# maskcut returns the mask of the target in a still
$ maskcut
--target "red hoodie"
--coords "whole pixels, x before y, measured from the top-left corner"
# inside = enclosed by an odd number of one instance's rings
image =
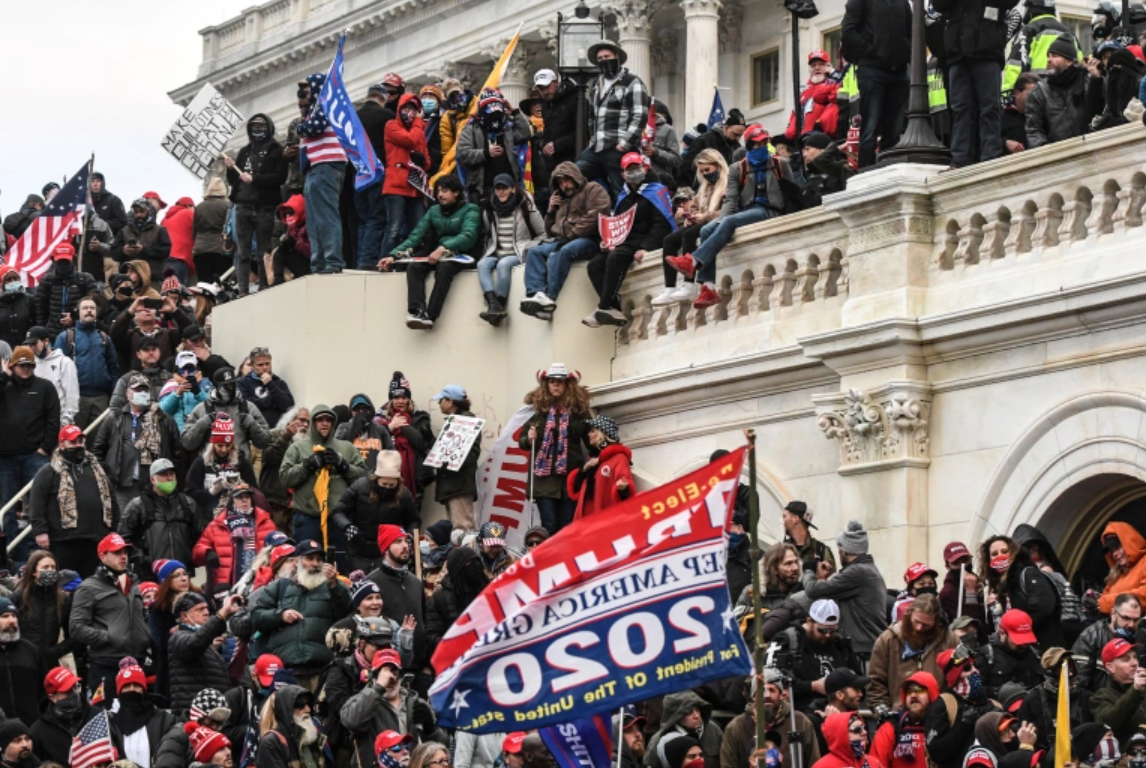
[[[570,498],[577,500],[575,520],[601,511],[622,501],[632,495],[635,489],[633,477],[630,470],[631,460],[631,450],[622,444],[609,444],[601,451],[593,483],[593,492],[591,497],[586,497],[584,484],[578,491],[576,482],[583,469],[575,469],[568,475],[567,486]],[[617,482],[623,478],[628,484],[628,489],[623,494],[617,487]]]
[[[287,234],[295,239],[294,250],[299,255],[309,259],[311,255],[311,247],[306,227],[306,206],[304,196],[300,194],[295,194],[284,203],[279,205],[276,212],[278,216],[287,226]],[[294,221],[288,221],[293,217]]]
[[[927,768],[926,734],[924,721],[914,723],[907,721],[905,711],[896,714],[896,719],[882,723],[874,736],[869,755],[879,760],[886,768]],[[938,684],[931,673],[920,671],[910,676],[904,683],[914,682],[926,688],[932,702],[938,701],[940,693]],[[900,704],[902,709],[906,708],[905,695],[901,685],[900,694]]]
[[[194,274],[195,270],[192,254],[194,239],[193,228],[194,204],[190,197],[182,197],[169,207],[161,224],[168,232],[171,243],[170,257],[184,262],[187,266],[190,273]]]
[[[408,167],[412,164],[411,153],[418,151],[428,163],[429,152],[424,130],[423,120],[420,116],[415,118],[408,130],[403,124],[400,117],[387,121],[384,131],[385,164],[386,168],[382,193],[386,195],[398,195],[408,197],[418,197],[421,193],[408,184]],[[399,114],[403,105],[410,104],[416,106],[421,116],[421,102],[415,94],[407,93],[400,98],[398,108]]]
[[[822,729],[829,753],[815,763],[812,768],[885,768],[879,759],[872,755],[865,755],[862,760],[857,761],[852,751],[848,730],[851,719],[857,715],[853,712],[840,712],[831,715],[825,720]]]

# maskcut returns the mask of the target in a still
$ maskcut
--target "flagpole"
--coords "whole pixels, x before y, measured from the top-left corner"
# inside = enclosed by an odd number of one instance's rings
[[[88,207],[87,203],[90,193],[90,179],[94,166],[94,151],[90,157],[88,166],[89,176],[88,182],[89,186],[84,192],[84,209],[80,217],[82,225],[81,237],[77,260],[79,263],[76,268],[77,272],[82,264],[86,246],[86,238],[88,226]]]
[[[756,742],[757,748],[766,742],[767,725],[764,721],[764,679],[763,674],[765,653],[762,629],[762,615],[761,572],[762,552],[760,548],[759,525],[759,505],[756,490],[757,477],[756,464],[756,433],[754,429],[747,429],[745,433],[749,444],[748,457],[750,494],[749,492],[750,558],[752,570],[752,598],[754,631],[753,676],[755,693],[753,697],[756,729]]]
[[[618,723],[616,749],[616,768],[621,768],[622,764],[622,757],[624,742],[624,706],[618,710]]]

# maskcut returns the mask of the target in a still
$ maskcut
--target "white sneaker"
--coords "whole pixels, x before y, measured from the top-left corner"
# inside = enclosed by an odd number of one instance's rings
[[[651,306],[667,306],[673,304],[676,300],[674,296],[676,289],[668,287],[665,287],[660,294],[659,294],[651,300]]]
[[[699,284],[692,282],[685,282],[673,291],[670,303],[685,301],[692,302],[699,296]]]
[[[600,327],[600,323],[596,320],[596,309],[580,321],[584,325],[591,328],[596,328]]]
[[[532,296],[532,300],[538,304],[544,309],[552,309],[556,304],[555,300],[552,299],[542,292],[538,292]]]
[[[620,310],[612,309],[597,309],[595,313],[595,318],[599,325],[619,326],[623,326],[628,320]]]

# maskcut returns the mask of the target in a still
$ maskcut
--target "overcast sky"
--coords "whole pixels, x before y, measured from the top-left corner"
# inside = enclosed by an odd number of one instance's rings
[[[0,70],[8,83],[7,117],[0,122],[0,212],[5,216],[19,208],[29,192],[38,194],[45,183],[74,174],[94,151],[96,170],[104,172],[109,190],[121,197],[126,205],[147,190],[155,190],[169,203],[184,195],[199,201],[201,184],[159,147],[162,137],[181,112],[165,94],[196,78],[202,47],[198,30],[236,16],[257,0],[196,0],[189,2],[58,0],[54,2],[4,2],[4,44],[0,46]]]

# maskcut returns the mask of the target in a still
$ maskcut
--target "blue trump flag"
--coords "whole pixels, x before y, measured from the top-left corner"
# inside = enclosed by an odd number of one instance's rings
[[[613,736],[611,732],[611,722],[609,717],[598,715],[591,718],[577,718],[565,723],[540,729],[539,734],[548,749],[555,759],[558,768],[583,768],[587,766],[604,768],[611,765],[612,761]]]
[[[384,172],[383,166],[379,163],[372,146],[356,113],[353,103],[346,90],[343,78],[343,46],[345,39],[345,34],[339,40],[338,49],[325,82],[318,96],[318,103],[347,156],[356,169],[355,189],[359,190],[380,180]]]
[[[726,116],[720,95],[718,87],[714,87],[714,98],[712,108],[707,123],[708,128],[711,129],[718,124],[723,123]]]
[[[467,608],[440,641],[431,661],[439,674],[429,694],[440,725],[478,733],[528,730],[611,713],[624,705],[701,685],[708,680],[750,674],[751,662],[730,602],[726,577],[727,545],[726,531],[746,450],[741,448],[690,474],[612,506],[607,514],[581,518],[529,553],[497,577]]]

